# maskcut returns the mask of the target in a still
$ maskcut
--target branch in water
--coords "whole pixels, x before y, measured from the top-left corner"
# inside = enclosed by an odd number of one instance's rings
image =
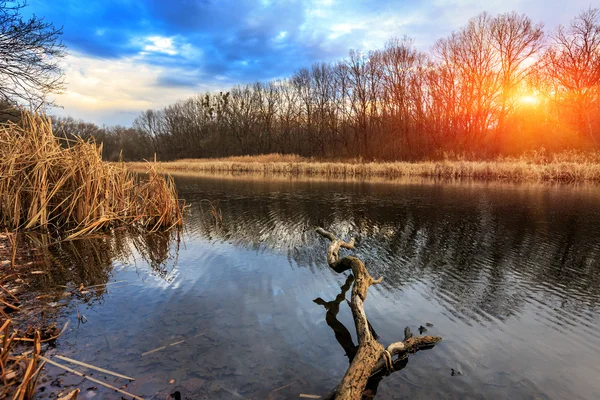
[[[360,259],[352,256],[347,256],[339,259],[339,248],[354,249],[354,238],[349,243],[338,239],[333,233],[317,227],[316,232],[331,241],[327,253],[327,260],[330,267],[335,271],[340,273],[351,269],[354,276],[350,305],[352,312],[358,339],[358,348],[345,375],[335,391],[335,399],[361,399],[369,378],[383,368],[393,369],[393,356],[406,354],[413,351],[434,346],[441,338],[433,336],[410,337],[401,342],[394,343],[386,349],[376,340],[369,325],[364,309],[364,302],[367,296],[368,288],[373,284],[380,283],[382,278],[375,280],[371,276]]]

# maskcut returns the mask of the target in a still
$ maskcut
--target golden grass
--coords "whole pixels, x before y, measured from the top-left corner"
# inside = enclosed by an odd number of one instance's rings
[[[13,399],[20,400],[24,400],[33,399],[37,385],[44,363],[40,358],[41,345],[40,330],[35,330],[34,335],[34,339],[28,339],[34,343],[33,350],[18,354],[14,350],[14,344],[20,340],[25,340],[18,337],[18,331],[11,329],[11,319],[6,319],[0,328],[0,383],[0,397],[4,398],[13,393]]]
[[[491,161],[448,160],[415,162],[362,162],[354,160],[346,162],[313,161],[296,156],[283,156],[275,154],[226,158],[222,159],[186,159],[177,161],[157,163],[161,169],[168,171],[179,171],[219,173],[251,173],[271,175],[290,175],[294,176],[372,178],[428,177],[446,179],[461,179],[521,181],[600,182],[600,153],[564,153],[548,157],[543,152],[531,154],[517,158],[503,158]],[[128,167],[134,170],[144,167],[142,163],[127,163]]]
[[[67,232],[70,238],[116,225],[136,225],[152,231],[182,224],[181,206],[172,180],[159,174],[154,165],[144,167],[148,177],[142,178],[128,171],[123,164],[111,164],[101,161],[101,146],[80,139],[72,142],[68,148],[61,147],[53,133],[50,118],[24,112],[18,125],[11,122],[0,125],[0,224],[15,230],[41,229],[47,231]]]
[[[265,163],[282,162],[286,163],[293,162],[306,162],[312,160],[298,155],[292,154],[268,153],[270,154],[236,156],[232,156],[223,158],[199,159],[182,159],[181,162],[192,163],[217,162],[251,163]]]

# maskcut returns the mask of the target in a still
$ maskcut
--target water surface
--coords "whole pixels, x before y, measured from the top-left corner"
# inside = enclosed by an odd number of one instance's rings
[[[51,249],[52,259],[45,281],[54,287],[111,284],[86,294],[58,299],[71,327],[49,354],[60,354],[136,377],[125,389],[146,398],[162,398],[176,390],[191,399],[273,399],[296,398],[302,393],[323,394],[336,386],[349,364],[344,344],[333,328],[346,326],[356,342],[350,308],[342,302],[332,325],[322,304],[336,299],[347,276],[330,270],[325,261],[326,242],[313,232],[320,225],[345,238],[359,237],[358,254],[374,277],[384,276],[383,284],[370,288],[365,311],[384,345],[402,339],[405,326],[417,333],[419,325],[433,324],[427,332],[445,338],[436,348],[412,355],[406,367],[379,382],[378,398],[444,399],[487,398],[574,399],[600,398],[600,336],[598,332],[600,288],[600,191],[599,187],[469,183],[324,181],[180,176],[175,179],[181,195],[190,204],[189,215],[180,242],[165,234],[134,237],[122,234],[66,243]],[[55,384],[94,387],[48,366]],[[113,398],[114,394],[100,388],[86,391],[86,397]],[[78,324],[77,309],[88,321]]]

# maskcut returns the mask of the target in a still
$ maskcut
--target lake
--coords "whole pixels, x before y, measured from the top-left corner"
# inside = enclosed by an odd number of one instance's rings
[[[347,275],[329,270],[325,257],[328,242],[313,231],[319,225],[344,238],[358,237],[359,243],[355,251],[374,277],[384,276],[383,284],[371,287],[364,308],[383,345],[403,339],[406,325],[415,333],[428,323],[428,334],[441,336],[444,340],[434,348],[411,355],[405,368],[382,379],[378,387],[378,398],[447,399],[514,398],[533,399],[600,399],[600,308],[600,187],[417,180],[396,182],[304,180],[281,178],[192,176],[175,176],[180,195],[190,205],[184,230],[178,239],[174,234],[131,235],[121,232],[51,246],[46,255],[46,274],[39,278],[40,286],[49,287],[50,302],[62,322],[70,320],[69,328],[47,355],[58,354],[137,378],[124,389],[145,398],[163,399],[176,390],[189,399],[298,399],[300,394],[323,395],[336,386],[349,364],[344,345],[356,340],[349,305],[339,301],[339,314],[327,316],[324,305],[338,297]],[[53,388],[80,384],[83,398],[115,398],[116,394],[47,365],[49,379],[42,383],[41,399]],[[63,285],[72,289],[83,285],[102,285],[65,297]],[[108,382],[120,388],[125,382],[109,378]],[[353,338],[340,333],[346,328]]]

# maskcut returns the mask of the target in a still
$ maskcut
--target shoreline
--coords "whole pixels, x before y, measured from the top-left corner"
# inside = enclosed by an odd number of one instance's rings
[[[383,178],[408,178],[415,177],[451,180],[458,179],[482,181],[589,183],[600,184],[600,162],[553,161],[544,163],[521,160],[471,161],[381,162],[358,163],[348,162],[298,161],[255,161],[249,156],[247,161],[220,159],[204,159],[182,160],[156,163],[157,167],[163,172],[199,172],[217,174],[223,173],[253,175],[284,176],[315,178],[358,178],[362,179]],[[147,162],[126,162],[126,166],[134,171],[147,168]]]

